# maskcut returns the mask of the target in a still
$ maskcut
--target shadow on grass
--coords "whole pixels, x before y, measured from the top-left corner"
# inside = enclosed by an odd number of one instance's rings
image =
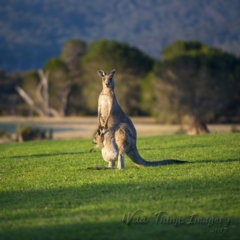
[[[179,165],[196,164],[210,163],[214,164],[225,163],[240,162],[240,158],[233,158],[235,159],[218,160],[201,160],[193,161],[185,160],[181,159],[180,161],[184,161],[180,163],[171,163],[162,165],[154,166],[148,166],[151,167],[164,167],[172,165]],[[104,166],[91,166],[86,169],[88,170],[119,170],[115,167],[114,169],[109,169],[108,167]],[[154,160],[148,162],[160,161],[164,161],[166,160],[158,159],[160,160]],[[133,168],[141,169],[143,167],[137,167],[135,164]],[[171,160],[177,160],[175,159],[168,159]],[[129,166],[128,168],[130,168]]]
[[[215,208],[215,200],[209,203],[205,207],[206,200],[202,201],[202,196],[209,197],[209,199],[218,199],[221,190],[221,200],[224,208],[227,204],[223,202],[228,198],[228,193],[234,194],[238,194],[238,186],[233,185],[238,181],[238,176],[226,176],[226,179],[221,179],[222,183],[229,181],[227,185],[219,184],[218,180],[211,177],[202,179],[195,178],[190,180],[186,179],[181,180],[175,179],[165,179],[160,182],[152,181],[144,181],[141,176],[132,174],[123,176],[130,179],[128,183],[86,183],[78,187],[63,187],[59,185],[53,188],[26,190],[0,191],[1,220],[0,218],[0,239],[114,239],[158,239],[164,236],[174,240],[176,235],[183,240],[188,234],[188,239],[211,239],[213,235],[218,239],[234,239],[233,236],[239,236],[240,232],[240,219],[231,219],[231,223],[228,230],[225,234],[217,232],[211,232],[211,228],[204,232],[203,226],[199,224],[194,226],[184,225],[176,227],[172,224],[158,225],[153,222],[146,224],[135,224],[128,226],[122,222],[123,216],[130,211],[137,211],[142,205],[142,210],[152,212],[153,216],[147,216],[151,219],[157,211],[168,211],[165,209],[178,209],[179,214],[185,211],[196,211],[195,209],[203,209],[203,212],[207,213],[209,209]],[[231,201],[232,205],[235,206],[237,202]],[[218,231],[223,226],[217,225]],[[115,219],[114,222],[107,219]],[[221,207],[218,212],[221,213]],[[137,178],[132,181],[135,176]]]
[[[81,152],[64,152],[52,153],[36,154],[24,155],[14,156],[4,157],[4,159],[8,159],[21,158],[39,157],[44,157],[57,156],[72,155],[78,155],[88,153],[88,151],[83,152],[85,151]]]
[[[193,178],[189,179],[181,179],[177,178],[173,179],[165,178],[159,182],[155,180],[149,181],[142,180],[142,176],[137,170],[129,175],[124,175],[127,183],[94,183],[96,182],[83,183],[78,187],[62,187],[65,183],[64,181],[60,183],[56,182],[54,187],[51,182],[46,184],[50,186],[42,189],[34,189],[2,191],[0,193],[0,205],[2,210],[13,209],[23,210],[28,209],[39,209],[48,207],[53,209],[64,208],[72,208],[81,206],[94,205],[100,202],[103,203],[126,203],[153,202],[163,199],[165,201],[174,202],[175,200],[182,201],[188,201],[189,197],[199,199],[199,191],[203,191],[207,197],[209,193],[213,196],[219,193],[219,179],[214,179],[210,176],[204,179]],[[232,185],[229,182],[235,183],[239,181],[238,176],[234,174],[230,177],[220,178],[223,183],[226,179],[229,184],[221,186],[222,191],[232,191],[233,193],[238,190],[238,186]],[[101,176],[102,173],[96,173],[95,177]],[[182,172],[178,177],[185,175]],[[34,217],[35,215],[30,214],[29,217]],[[123,172],[119,175],[123,177]],[[41,215],[41,211],[36,213],[39,213],[37,214]],[[164,174],[164,171],[158,174]]]
[[[240,162],[240,158],[236,158],[232,159],[220,160],[199,160],[195,162],[191,162],[194,163],[211,163],[215,164],[224,163],[239,162]]]
[[[188,145],[179,146],[171,147],[158,147],[150,148],[152,147],[147,148],[149,147],[143,148],[138,148],[139,151],[148,151],[161,150],[176,149],[182,149],[197,148],[207,148],[212,146],[208,146],[200,144],[195,144],[190,146]]]
[[[186,222],[177,227],[172,224],[157,224],[153,219],[149,219],[149,222],[145,224],[135,224],[125,225],[120,218],[119,221],[114,221],[100,222],[96,221],[86,222],[81,222],[70,224],[58,224],[50,226],[34,227],[26,227],[18,228],[1,232],[0,235],[1,240],[14,240],[42,239],[46,240],[51,239],[65,240],[67,239],[78,240],[82,239],[86,240],[93,239],[97,239],[112,240],[119,239],[123,240],[128,239],[138,240],[153,239],[176,239],[176,235],[180,239],[211,239],[215,238],[220,240],[231,239],[238,239],[240,232],[239,228],[240,218],[234,218],[229,226],[225,227],[221,225],[215,225],[210,227],[206,225],[196,224],[198,225],[188,225]]]

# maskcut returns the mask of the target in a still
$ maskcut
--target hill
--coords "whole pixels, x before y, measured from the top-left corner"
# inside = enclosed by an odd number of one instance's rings
[[[155,58],[159,58],[161,49],[172,42],[177,39],[188,40],[193,39],[201,41],[215,47],[219,47],[229,52],[240,55],[240,2],[236,0],[227,1],[223,0],[216,0],[210,1],[206,0],[196,1],[170,0],[151,0],[147,1],[135,0],[123,0],[119,1],[115,0],[110,1],[98,0],[85,1],[83,0],[71,0],[67,1],[61,0],[9,0],[0,5],[0,67],[7,71],[18,70],[24,70],[42,67],[45,61],[49,58],[59,55],[61,46],[69,39],[79,38],[89,42],[102,38],[124,41],[139,48]]]

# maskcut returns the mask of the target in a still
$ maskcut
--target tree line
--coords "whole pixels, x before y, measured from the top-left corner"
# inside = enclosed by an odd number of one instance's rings
[[[33,107],[28,105],[17,89],[22,89],[36,106],[48,113],[49,116],[92,115],[97,115],[97,104],[98,96],[101,90],[101,83],[96,72],[98,68],[108,71],[116,68],[115,90],[119,103],[126,113],[131,116],[154,116],[160,123],[178,123],[186,121],[191,123],[192,131],[201,132],[207,132],[206,122],[238,122],[240,117],[240,98],[239,94],[240,86],[240,59],[233,55],[211,47],[197,41],[176,41],[164,48],[161,53],[161,60],[153,59],[138,49],[127,44],[108,40],[101,40],[87,44],[81,40],[70,40],[62,46],[60,57],[49,59],[42,68],[42,70],[31,70],[24,73],[6,73],[1,69],[0,74],[0,115],[40,115]],[[47,78],[47,89],[43,81],[43,77]],[[48,96],[44,94],[47,90]]]

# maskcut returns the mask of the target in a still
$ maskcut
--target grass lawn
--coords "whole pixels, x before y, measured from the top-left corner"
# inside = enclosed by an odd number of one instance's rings
[[[189,160],[188,164],[138,168],[126,157],[126,170],[89,170],[88,167],[108,165],[102,159],[100,149],[90,154],[88,150],[92,147],[91,140],[48,141],[0,144],[0,239],[106,239],[232,239],[239,239],[240,233],[240,134],[215,134],[196,136],[186,136],[180,135],[139,138],[137,143],[140,154],[148,160],[172,158],[171,159]]]

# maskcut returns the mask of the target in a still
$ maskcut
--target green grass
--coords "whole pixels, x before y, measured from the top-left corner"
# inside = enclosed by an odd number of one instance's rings
[[[1,144],[0,149],[0,239],[119,239],[237,239],[240,235],[240,133],[234,134],[216,134],[197,136],[169,136],[138,138],[138,148],[141,155],[148,160],[172,158],[173,159],[188,160],[189,164],[142,168],[138,168],[126,157],[126,170],[89,170],[88,167],[108,165],[102,159],[100,149],[90,154],[88,150],[92,147],[91,140],[48,141]],[[131,219],[129,214],[134,214]]]

